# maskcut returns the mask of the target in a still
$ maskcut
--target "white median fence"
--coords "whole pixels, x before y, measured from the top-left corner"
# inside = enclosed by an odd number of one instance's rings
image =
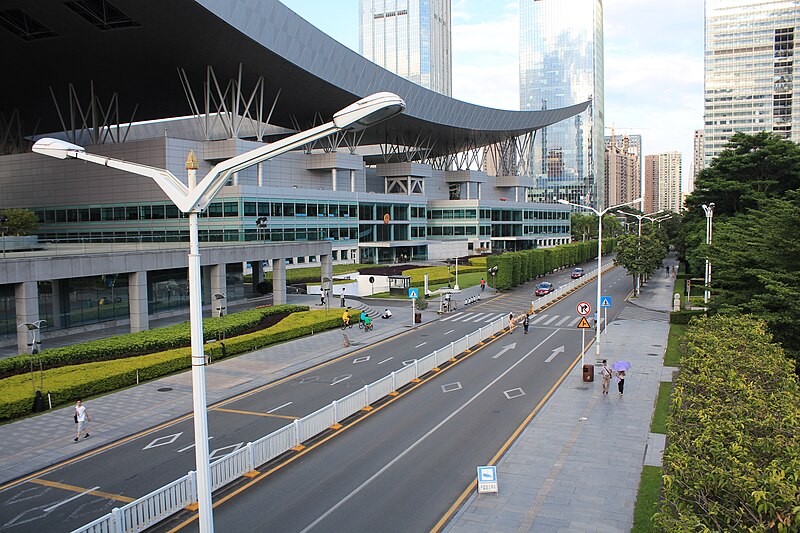
[[[500,332],[505,328],[507,318],[501,318],[385,376],[253,442],[248,443],[237,450],[211,462],[211,484],[214,491],[239,478],[260,466],[293,449],[298,449],[305,442],[411,382],[470,348]],[[111,512],[76,530],[72,533],[117,533],[140,532],[197,502],[195,471]],[[568,292],[584,281],[579,279],[536,301],[537,308],[541,308],[562,293]]]

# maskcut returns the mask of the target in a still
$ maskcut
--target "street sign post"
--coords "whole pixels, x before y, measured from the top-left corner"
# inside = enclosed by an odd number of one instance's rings
[[[579,314],[585,317],[586,316],[591,312],[591,305],[587,302],[583,301],[578,304],[577,303],[576,309],[578,313]]]
[[[415,327],[416,317],[416,301],[418,297],[418,288],[408,288],[408,297],[412,302],[412,308],[411,327]]]
[[[591,306],[586,302],[580,302],[577,307],[578,313],[582,315],[577,327],[581,329],[582,334],[581,349],[581,362],[582,368],[585,363],[585,335],[586,329],[591,329],[591,326],[585,316],[591,312]]]
[[[498,493],[498,480],[495,466],[477,466],[478,493]]]

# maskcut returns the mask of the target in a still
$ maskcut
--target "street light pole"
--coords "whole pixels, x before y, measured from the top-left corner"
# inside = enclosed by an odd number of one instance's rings
[[[705,285],[704,298],[704,304],[707,306],[710,296],[711,274],[711,264],[709,255],[712,236],[713,216],[713,212],[715,205],[714,203],[709,203],[708,205],[704,204],[702,206],[705,212],[707,224],[706,225],[706,242],[707,248],[705,266],[705,276],[704,281]]]
[[[597,283],[596,306],[597,319],[595,324],[596,330],[596,334],[595,349],[597,362],[601,361],[600,337],[601,329],[601,316],[600,311],[602,284],[602,224],[603,216],[609,211],[628,205],[642,201],[642,197],[631,201],[608,207],[601,211],[589,206],[570,202],[563,199],[557,199],[558,203],[569,205],[588,210],[594,213],[598,216],[598,241],[597,264]]]
[[[314,141],[345,130],[360,130],[392,117],[405,109],[405,103],[399,96],[383,91],[364,98],[335,113],[332,121],[249,151],[217,164],[199,183],[196,179],[197,160],[192,152],[187,160],[188,185],[184,183],[168,170],[87,153],[83,147],[57,139],[43,138],[35,143],[32,150],[37,153],[60,159],[74,158],[151,178],[180,210],[189,215],[189,232],[190,240],[189,263],[193,398],[199,529],[203,533],[212,533],[214,528],[212,515],[205,379],[206,358],[203,351],[202,324],[202,300],[198,224],[198,216],[210,203],[232,174]]]
[[[664,209],[648,214],[638,214],[630,213],[623,211],[619,211],[617,212],[626,215],[632,216],[638,219],[638,238],[639,246],[641,247],[642,224],[642,220],[646,218],[652,220],[654,220],[650,217],[667,210]],[[636,296],[638,297],[640,293],[641,287],[641,273],[637,271],[636,288]]]

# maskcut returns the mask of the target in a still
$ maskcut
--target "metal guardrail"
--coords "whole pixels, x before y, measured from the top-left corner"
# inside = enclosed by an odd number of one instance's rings
[[[212,491],[220,488],[310,439],[409,383],[461,353],[505,329],[506,318],[500,318],[485,326],[377,380],[251,443],[211,463]],[[191,471],[185,476],[97,519],[72,533],[126,533],[143,531],[197,501],[195,472]],[[592,271],[584,278],[580,278],[535,301],[535,308],[540,309],[557,298],[589,280],[596,271]],[[611,263],[603,267],[604,272],[612,267]]]

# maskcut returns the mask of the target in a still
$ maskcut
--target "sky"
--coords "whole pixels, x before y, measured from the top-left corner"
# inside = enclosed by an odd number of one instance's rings
[[[606,135],[627,133],[641,135],[644,155],[676,150],[682,153],[683,185],[687,185],[692,163],[693,131],[703,127],[703,31],[704,17],[702,0],[673,0],[666,2],[651,0],[605,0],[604,5],[605,82],[605,117]],[[519,23],[519,0],[452,0],[453,97],[472,103],[502,109],[519,110]],[[335,39],[357,52],[359,37],[358,0],[281,0],[285,5]]]

